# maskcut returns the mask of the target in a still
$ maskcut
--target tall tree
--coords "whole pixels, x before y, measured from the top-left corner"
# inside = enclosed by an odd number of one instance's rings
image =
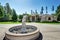
[[[5,9],[7,14],[8,20],[11,20],[12,16],[12,12],[11,14],[12,11],[10,7],[9,3],[6,3]]]
[[[54,12],[54,4],[52,7],[52,14],[55,15]]]
[[[32,16],[34,13],[34,11],[32,9],[31,12]]]
[[[0,2],[0,18],[4,17],[3,16],[3,7]]]
[[[11,9],[9,3],[6,3],[6,7],[7,13],[11,14]]]
[[[52,7],[52,11],[54,11],[54,4]]]
[[[13,13],[12,19],[13,21],[17,21],[17,15],[15,10],[13,8],[12,12],[13,10],[12,14]]]
[[[47,11],[48,9],[46,5],[46,14],[49,12]]]
[[[37,10],[35,10],[35,14],[38,14]]]
[[[41,8],[41,12],[39,13],[43,14],[43,9],[44,11],[43,5]]]
[[[58,22],[59,20],[60,22],[60,4],[57,8],[56,13]]]
[[[19,15],[19,21],[23,22],[22,21],[23,15]]]
[[[60,13],[60,4],[57,8],[56,13],[58,16]]]
[[[31,10],[31,14],[33,14],[33,10]]]

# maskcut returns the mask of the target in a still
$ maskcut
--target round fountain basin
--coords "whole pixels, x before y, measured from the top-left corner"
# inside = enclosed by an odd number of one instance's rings
[[[7,29],[6,36],[9,40],[35,40],[38,36],[39,38],[39,29],[37,27],[29,25],[26,25],[26,27],[22,27],[22,25],[18,25],[20,26],[15,26],[11,28],[10,27],[8,31]]]

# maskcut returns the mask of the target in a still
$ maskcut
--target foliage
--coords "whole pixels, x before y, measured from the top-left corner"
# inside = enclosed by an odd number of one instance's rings
[[[54,4],[52,7],[52,11],[54,11]]]
[[[20,24],[22,22],[0,22],[0,24]]]
[[[57,8],[56,13],[58,16],[60,13],[59,14],[60,11],[60,4]]]
[[[6,3],[6,9],[7,13],[11,14],[11,9],[9,3]]]
[[[3,16],[3,8],[1,4],[0,5],[0,18],[4,17]]]
[[[41,23],[60,23],[54,20],[53,21],[49,22],[51,21],[44,21]]]
[[[35,11],[31,10],[31,14],[34,14],[34,12]]]
[[[6,3],[5,9],[7,14],[8,20],[11,20],[12,16],[12,9],[10,7],[9,3]]]
[[[41,8],[41,12],[39,13],[43,14],[43,9],[44,11],[43,5]]]
[[[22,19],[23,17],[23,15],[19,15],[19,19]]]
[[[12,20],[13,13],[11,8],[10,7],[9,3],[5,3],[7,4],[4,6],[1,5],[1,2],[0,5],[0,21],[8,21]],[[16,20],[16,17],[15,18]]]
[[[35,12],[36,16],[38,13],[36,9]]]
[[[56,12],[57,20],[60,21],[60,4],[57,8]]]
[[[17,15],[15,10],[14,9],[12,10],[13,12],[12,20],[14,21],[17,21]]]
[[[60,12],[57,17],[58,17],[57,20],[60,21]]]
[[[21,23],[23,16],[23,15],[19,15],[19,20]]]
[[[48,10],[47,6],[46,5],[46,13],[48,13],[47,9]]]

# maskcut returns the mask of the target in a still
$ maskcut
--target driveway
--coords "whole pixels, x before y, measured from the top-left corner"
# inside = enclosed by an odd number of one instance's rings
[[[60,40],[60,25],[59,24],[55,25],[57,24],[47,24],[35,23],[25,23],[28,25],[32,25],[36,26],[40,29],[40,33],[41,32],[43,36],[43,40]],[[5,35],[5,31],[11,27],[13,26],[22,25],[20,24],[0,24],[0,40],[4,40],[3,39]]]

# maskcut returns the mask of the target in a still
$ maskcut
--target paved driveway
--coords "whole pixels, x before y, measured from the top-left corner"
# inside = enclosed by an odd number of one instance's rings
[[[44,24],[32,23],[25,23],[28,25],[32,25],[36,26],[40,29],[40,33],[41,32],[43,36],[43,40],[60,40],[60,25],[58,23],[57,25],[53,24]],[[22,24],[0,24],[0,40],[4,40],[3,39],[5,35],[5,31],[9,28],[13,26],[20,25]]]

